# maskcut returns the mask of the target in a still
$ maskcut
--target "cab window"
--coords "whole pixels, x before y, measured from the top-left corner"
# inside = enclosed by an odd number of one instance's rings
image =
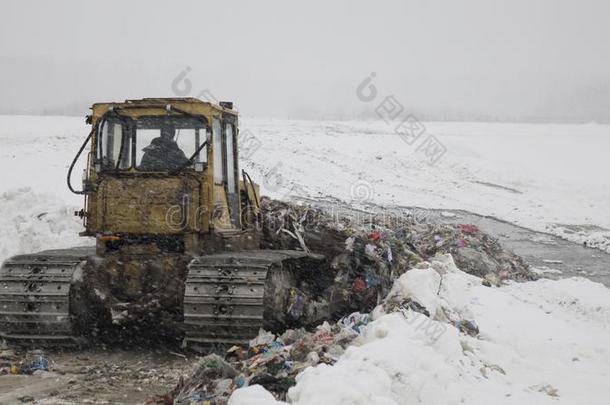
[[[109,119],[104,122],[99,135],[100,139],[98,146],[98,158],[101,164],[102,168],[110,170],[119,169],[128,169],[131,165],[131,137],[127,127],[126,123],[120,120],[113,119]]]
[[[141,171],[170,171],[182,168],[193,167],[194,162],[207,162],[207,145],[200,150],[200,146],[206,141],[207,126],[205,120],[191,117],[177,117],[155,116],[142,118],[135,120],[124,117],[119,118],[111,117],[101,123],[98,136],[98,159],[101,170],[124,170],[134,168]]]

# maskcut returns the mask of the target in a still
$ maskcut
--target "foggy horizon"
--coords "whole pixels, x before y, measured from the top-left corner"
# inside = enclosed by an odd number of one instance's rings
[[[203,4],[199,2],[164,3],[107,1],[102,8],[76,1],[39,2],[9,1],[0,5],[2,23],[0,27],[0,114],[84,115],[92,103],[139,98],[213,95],[216,99],[233,101],[244,116],[304,119],[355,119],[374,118],[376,105],[363,102],[355,95],[358,85],[374,71],[374,85],[382,96],[394,95],[407,111],[423,120],[457,120],[553,122],[610,122],[610,28],[605,21],[610,13],[610,4],[603,1],[545,1],[531,2],[470,1],[460,2],[388,1],[381,5],[343,0],[328,4],[318,1],[290,5],[280,1]],[[184,70],[191,85],[187,93],[176,94],[176,80]],[[184,91],[184,80],[178,86]]]

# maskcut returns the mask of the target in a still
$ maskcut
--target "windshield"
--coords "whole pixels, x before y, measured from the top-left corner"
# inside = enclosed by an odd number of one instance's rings
[[[148,117],[134,120],[127,118],[107,118],[99,127],[98,158],[103,170],[125,170],[133,168],[140,171],[150,171],[161,172],[177,170],[183,167],[192,167],[195,162],[207,162],[207,145],[189,162],[189,160],[206,140],[206,125],[202,120],[188,117]]]

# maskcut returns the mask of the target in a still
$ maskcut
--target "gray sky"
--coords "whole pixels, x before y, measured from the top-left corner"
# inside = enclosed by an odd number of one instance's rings
[[[610,121],[610,1],[527,0],[410,1],[244,1],[216,2],[192,1],[17,1],[0,2],[0,112],[64,113],[83,114],[92,102],[173,95],[171,81],[188,66],[192,97],[207,89],[220,99],[233,100],[245,115],[305,118],[351,118],[370,115],[374,106],[356,98],[356,87],[370,72],[376,72],[375,85],[382,96],[393,94],[408,110],[425,118],[535,119],[593,121]]]

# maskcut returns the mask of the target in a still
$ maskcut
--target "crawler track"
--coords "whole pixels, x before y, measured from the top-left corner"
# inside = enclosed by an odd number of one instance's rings
[[[0,269],[0,338],[12,344],[42,347],[43,346],[73,346],[77,341],[73,333],[70,312],[70,290],[72,281],[81,267],[90,250],[86,248],[74,248],[72,249],[45,251],[40,253],[16,256],[7,260]]]
[[[232,252],[198,257],[189,264],[189,270],[185,286],[184,313],[185,340],[188,346],[222,346],[236,344],[243,344],[257,335],[259,328],[269,325],[270,318],[282,317],[280,306],[270,304],[271,301],[281,302],[283,298],[279,288],[286,294],[286,287],[290,287],[294,278],[292,272],[298,267],[301,261],[310,259],[314,256],[298,251],[282,251],[260,250],[256,251]],[[269,308],[275,309],[275,317],[269,315]]]
[[[188,347],[204,347],[243,344],[257,335],[260,328],[271,330],[286,324],[286,305],[291,289],[297,286],[300,275],[314,268],[323,260],[322,256],[295,251],[255,250],[257,251],[227,252],[197,257],[189,263],[183,303],[185,342]],[[0,339],[10,344],[33,347],[66,347],[78,345],[86,340],[82,330],[76,330],[78,323],[73,317],[87,315],[87,303],[82,301],[83,273],[92,270],[86,258],[95,254],[90,248],[74,248],[16,256],[7,260],[0,269]],[[93,271],[103,271],[97,268]]]

